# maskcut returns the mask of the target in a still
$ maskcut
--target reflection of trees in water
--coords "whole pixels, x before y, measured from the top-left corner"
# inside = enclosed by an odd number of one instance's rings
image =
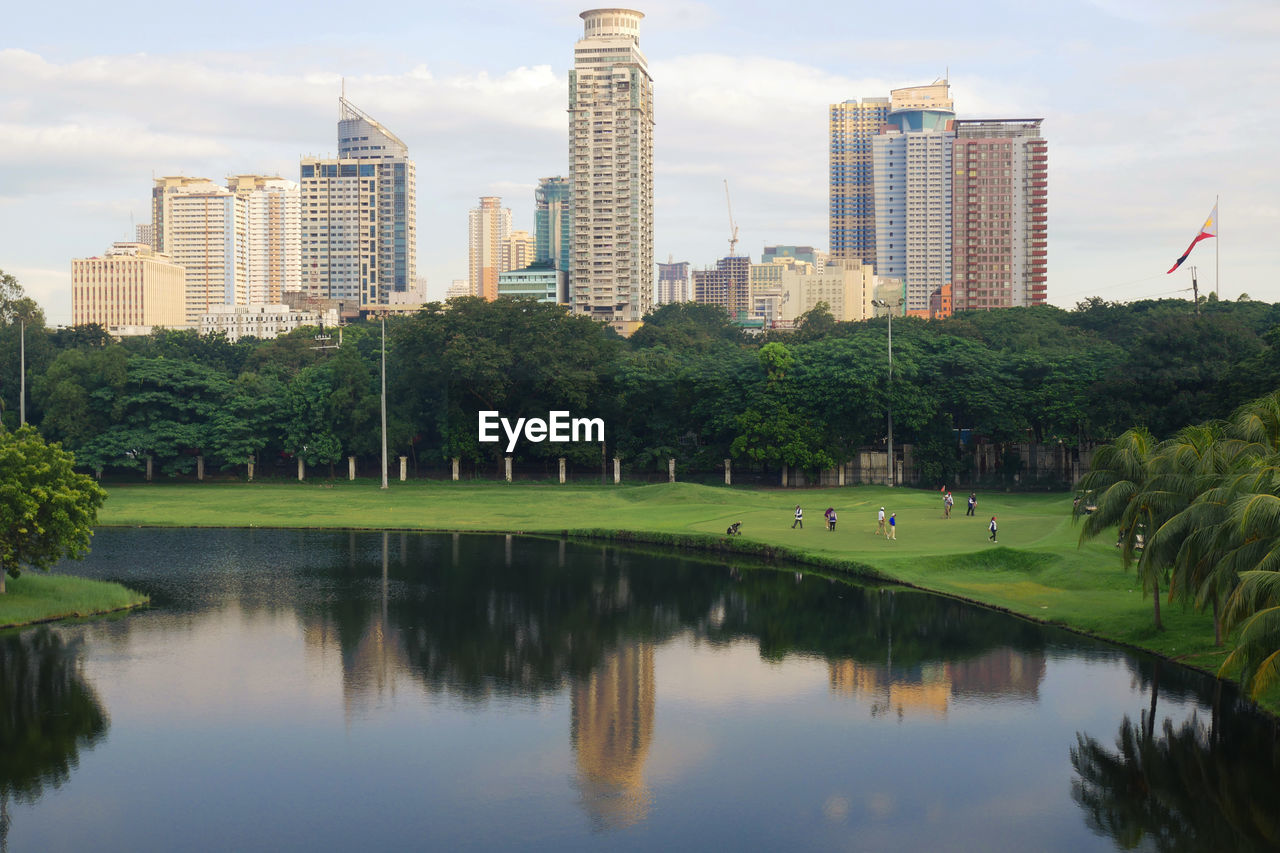
[[[1143,711],[1136,726],[1127,715],[1122,722],[1113,749],[1080,732],[1070,754],[1076,776],[1072,784],[1072,797],[1081,806],[1091,829],[1125,849],[1140,847],[1161,851],[1260,851],[1280,848],[1280,775],[1280,742],[1274,722],[1268,724],[1234,700],[1220,708],[1216,721],[1206,726],[1196,713],[1179,726],[1167,718],[1157,734],[1153,710]]]
[[[908,678],[927,663],[971,660],[1001,646],[1032,655],[1044,649],[1042,629],[1004,615],[911,591],[874,589],[808,575],[797,584],[791,572],[736,570],[667,549],[642,550],[524,537],[508,542],[501,537],[334,531],[123,531],[103,530],[85,569],[148,591],[171,619],[235,602],[245,614],[293,611],[314,648],[337,648],[342,655],[345,685],[351,694],[382,691],[401,672],[421,681],[427,688],[479,699],[492,694],[535,695],[563,689],[573,678],[586,678],[609,650],[626,642],[659,642],[685,630],[716,644],[753,640],[766,660],[780,660],[792,653],[881,666],[892,643],[893,675]],[[165,571],[139,566],[132,556],[141,549]],[[135,624],[127,619],[112,629],[126,634]]]
[[[779,661],[791,653],[882,667],[891,648],[894,678],[910,679],[929,663],[948,663],[959,675],[950,679],[977,692],[1027,693],[1028,687],[1006,672],[1003,680],[982,668],[986,657],[999,648],[1034,657],[1027,669],[1035,682],[1043,671],[1044,630],[1001,614],[913,591],[876,589],[810,576],[797,584],[788,572],[734,570],[672,553],[659,554],[541,539],[521,539],[511,548],[499,537],[390,536],[387,560],[389,577],[378,583],[370,578],[383,572],[379,533],[356,537],[322,569],[327,594],[299,598],[299,615],[312,642],[339,645],[349,685],[372,690],[386,679],[363,673],[373,649],[381,661],[393,660],[429,688],[476,700],[492,695],[539,695],[587,678],[614,649],[634,643],[657,643],[686,630],[716,645],[751,640],[758,644],[762,658]]]
[[[799,584],[781,582],[780,576],[770,573],[747,573],[727,599],[722,621],[708,633],[713,637],[758,639],[762,657],[777,661],[792,653],[878,665],[887,663],[891,651],[893,670],[907,671],[930,663],[955,662],[976,658],[993,649],[1006,647],[1027,653],[1042,653],[1045,642],[1045,630],[1039,626],[957,601],[910,590],[864,587],[810,576]]]
[[[103,738],[108,726],[108,718],[92,689],[84,682],[80,668],[82,649],[80,641],[65,642],[60,635],[45,627],[0,637],[0,845],[8,831],[8,802],[11,797],[20,802],[35,802],[48,786],[56,788],[68,780],[77,763],[80,748],[91,748]]]

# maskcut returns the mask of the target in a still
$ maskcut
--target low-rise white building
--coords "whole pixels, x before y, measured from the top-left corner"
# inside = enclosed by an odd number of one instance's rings
[[[787,259],[787,264],[780,261],[765,265],[752,265],[752,317],[763,321],[768,328],[791,328],[800,315],[816,307],[819,302],[826,303],[835,319],[840,322],[860,321],[875,316],[871,300],[878,298],[876,288],[878,280],[873,267],[850,259],[827,260],[820,272],[811,264]]]
[[[261,305],[236,305],[212,306],[209,311],[201,316],[200,329],[201,334],[224,332],[229,340],[234,342],[242,337],[255,337],[261,339],[275,338],[304,326],[337,326],[339,321],[338,310],[331,308],[324,311],[297,310],[283,304],[265,304]]]

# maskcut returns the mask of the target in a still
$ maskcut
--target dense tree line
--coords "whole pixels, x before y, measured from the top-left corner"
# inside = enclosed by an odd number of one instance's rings
[[[732,324],[720,308],[689,303],[662,307],[629,339],[557,307],[525,301],[462,299],[387,321],[388,442],[391,454],[409,456],[416,467],[444,465],[453,456],[481,466],[496,466],[505,448],[477,441],[477,411],[494,409],[509,417],[544,417],[552,409],[606,421],[606,452],[636,470],[660,470],[673,454],[684,472],[714,471],[726,457],[763,469],[783,465],[814,471],[847,459],[860,447],[885,447],[886,408],[892,403],[896,442],[912,442],[923,479],[940,483],[960,472],[959,436],[996,443],[1031,441],[1076,444],[1109,440],[1134,423],[1166,437],[1188,422],[1213,418],[1280,384],[1280,306],[1241,299],[1203,302],[1199,316],[1185,300],[1117,304],[1094,298],[1070,311],[1047,307],[968,314],[938,323],[906,318],[894,321],[894,381],[889,383],[885,320],[838,324],[822,306],[803,317],[796,330],[750,335]],[[27,420],[75,453],[81,469],[140,470],[150,456],[160,474],[191,473],[199,454],[211,468],[235,470],[254,458],[263,472],[300,455],[310,466],[329,466],[350,454],[375,465],[379,455],[380,332],[377,323],[352,323],[337,349],[317,349],[314,328],[272,340],[240,340],[173,330],[115,342],[98,327],[47,329],[41,311],[9,276],[0,297],[0,397],[5,425],[17,425],[19,323],[26,323]],[[600,446],[522,442],[515,451],[519,464],[551,463],[561,455],[580,465],[600,464]]]

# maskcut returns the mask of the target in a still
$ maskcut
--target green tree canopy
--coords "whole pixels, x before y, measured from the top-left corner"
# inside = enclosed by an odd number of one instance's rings
[[[49,444],[29,425],[14,432],[0,431],[0,594],[5,593],[5,576],[17,578],[24,567],[47,570],[64,557],[78,559],[87,553],[97,512],[107,495],[92,479],[73,471],[74,457],[56,444]]]

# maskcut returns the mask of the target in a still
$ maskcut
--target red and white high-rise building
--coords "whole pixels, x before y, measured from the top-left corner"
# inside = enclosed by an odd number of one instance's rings
[[[1044,304],[1047,296],[1047,141],[1040,136],[1041,119],[1007,119],[999,120],[954,120],[954,133],[952,197],[952,266],[954,311],[983,310]]]

